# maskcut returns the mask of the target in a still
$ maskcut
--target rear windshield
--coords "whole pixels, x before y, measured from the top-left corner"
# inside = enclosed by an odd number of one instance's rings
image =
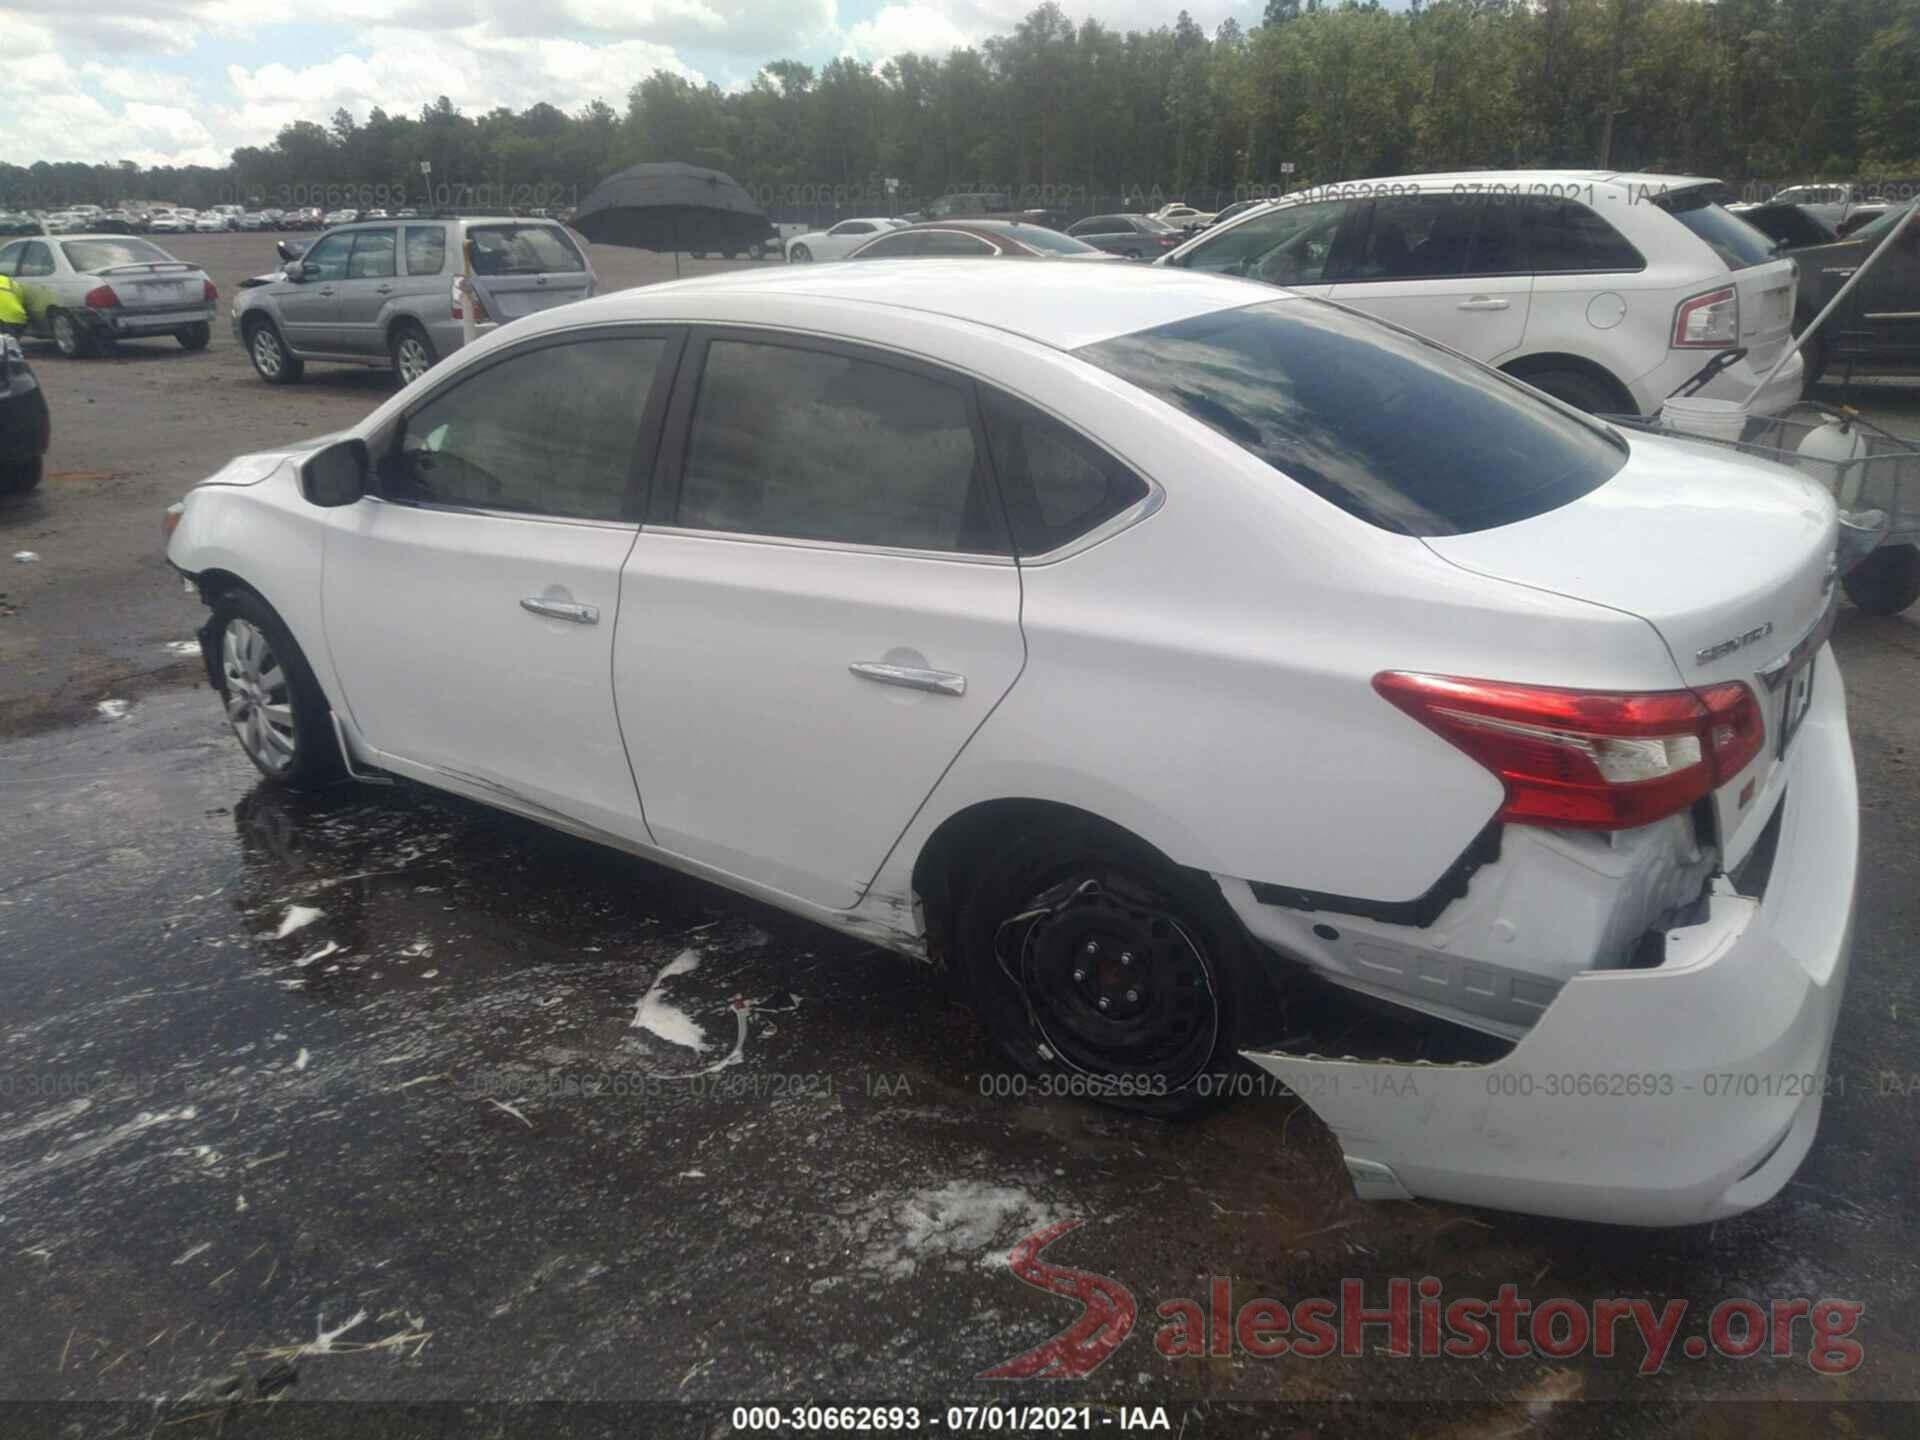
[[[172,256],[143,240],[130,238],[123,240],[94,240],[63,242],[62,248],[69,262],[76,271],[93,272],[119,265],[158,263],[177,263]]]
[[[1879,217],[1849,234],[1846,238],[1852,241],[1878,242],[1899,223],[1901,219],[1913,206],[1909,204],[1895,207]]]
[[[1213,313],[1083,347],[1077,355],[1175,406],[1337,507],[1383,529],[1416,536],[1438,536],[1494,528],[1542,514],[1588,494],[1618,472],[1627,457],[1626,443],[1604,427],[1573,417],[1520,385],[1411,334],[1325,302],[1294,298]]]
[[[1008,235],[1036,249],[1055,253],[1070,254],[1101,253],[1096,248],[1077,239],[1039,225],[1023,225],[1007,230]]]
[[[564,230],[552,225],[498,225],[471,226],[468,236],[472,246],[474,271],[482,275],[502,275],[552,273],[577,273],[585,270],[585,261]]]
[[[1661,195],[1655,202],[1699,238],[1709,245],[1731,271],[1767,262],[1773,258],[1774,242],[1752,226],[1714,202],[1708,188],[1698,188]]]

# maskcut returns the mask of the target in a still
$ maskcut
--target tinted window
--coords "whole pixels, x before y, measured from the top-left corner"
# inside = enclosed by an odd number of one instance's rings
[[[407,226],[404,231],[406,266],[408,273],[415,276],[438,275],[444,267],[446,248],[446,227],[437,226]]]
[[[955,231],[931,231],[923,233],[920,253],[924,255],[952,257],[956,256],[979,257],[996,253],[994,246],[977,236]]]
[[[1427,341],[1322,302],[1294,299],[1214,313],[1086,347],[1076,353],[1180,409],[1333,504],[1381,528],[1420,536],[1459,533],[1505,525],[1556,508],[1591,491],[1617,472],[1626,459],[1625,443],[1599,426],[1576,419],[1494,371],[1461,360]]]
[[[94,240],[66,242],[61,246],[70,265],[77,271],[96,271],[106,267],[129,264],[175,263],[174,258],[150,243],[130,238],[123,240]]]
[[[1006,541],[977,458],[965,390],[910,371],[821,351],[725,340],[709,345],[691,426],[677,514],[678,524],[702,529],[927,550],[1005,553]]]
[[[39,242],[30,242],[25,247],[20,258],[16,276],[24,278],[50,275],[54,273],[54,264],[51,250],[46,244]]]
[[[1007,232],[1011,238],[1031,248],[1055,254],[1077,254],[1098,253],[1097,248],[1040,225],[1022,225]]]
[[[1283,285],[1317,283],[1326,278],[1334,242],[1353,202],[1337,200],[1300,204],[1258,214],[1206,240],[1175,262],[1192,269],[1237,275]]]
[[[1523,242],[1521,206],[1496,198],[1478,203],[1479,218],[1466,263],[1464,274],[1485,276],[1523,274],[1530,269]]]
[[[398,457],[383,469],[389,498],[587,519],[616,520],[626,514],[626,498],[644,406],[667,342],[658,338],[626,337],[544,347],[508,358],[434,396],[407,418]]]
[[[474,272],[483,275],[554,273],[579,273],[585,270],[585,261],[564,231],[552,225],[484,225],[471,227],[467,241],[472,246]]]
[[[847,221],[833,227],[828,233],[835,236],[861,235],[871,233],[874,227],[866,222],[862,221]]]
[[[1730,270],[1765,263],[1772,258],[1773,244],[1766,236],[1714,202],[1706,188],[1664,194],[1653,201],[1709,246]]]
[[[15,242],[0,248],[0,275],[12,276],[25,249],[25,242]]]
[[[1849,239],[1876,243],[1885,237],[1887,233],[1897,225],[1913,205],[1904,205],[1891,209],[1875,220],[1849,233]]]
[[[854,252],[849,258],[862,259],[897,258],[921,253],[922,232],[908,232],[884,236],[869,242]]]
[[[1090,530],[1148,495],[1148,486],[1127,469],[1063,425],[1022,402],[983,387],[982,402],[989,443],[1011,523],[1018,554],[1042,555]]]
[[[1459,275],[1464,271],[1480,206],[1447,193],[1386,198],[1374,201],[1353,266],[1339,277],[1352,281],[1425,279]]]
[[[1069,235],[1103,235],[1128,233],[1131,227],[1120,217],[1110,216],[1100,216],[1083,220],[1070,227]]]
[[[1580,202],[1557,198],[1529,197],[1516,208],[1530,268],[1537,273],[1600,272],[1636,272],[1645,269],[1645,261],[1636,248],[1598,214]]]
[[[357,232],[354,238],[347,279],[369,279],[392,278],[396,273],[396,238],[393,229],[376,229]]]
[[[309,268],[307,278],[311,281],[339,281],[346,277],[349,256],[353,243],[352,231],[325,236],[306,251],[303,257]]]

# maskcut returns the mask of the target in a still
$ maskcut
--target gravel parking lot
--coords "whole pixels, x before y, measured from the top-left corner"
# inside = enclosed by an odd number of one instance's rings
[[[242,276],[271,268],[271,235],[167,240],[210,272],[224,297],[212,348],[192,355],[163,339],[78,363],[29,345],[54,412],[55,444],[42,490],[0,507],[4,554],[0,568],[0,1216],[0,1401],[49,1403],[72,1434],[148,1433],[164,1421],[266,1425],[267,1399],[449,1403],[443,1412],[356,1411],[352,1433],[516,1433],[510,1412],[452,1406],[562,1399],[690,1404],[620,1424],[721,1434],[736,1401],[939,1404],[985,1402],[1095,1407],[1095,1427],[1157,1405],[1188,1435],[1618,1433],[1615,1414],[1572,1401],[1626,1401],[1647,1434],[1906,1433],[1920,1392],[1920,1226],[1912,1206],[1920,1080],[1912,938],[1920,927],[1920,612],[1879,620],[1845,609],[1835,639],[1852,704],[1865,830],[1856,947],[1819,1142],[1785,1193],[1753,1214],[1694,1231],[1608,1229],[1424,1204],[1356,1202],[1328,1133],[1289,1096],[1256,1096],[1186,1126],[999,1093],[981,1035],[942,977],[683,877],[452,799],[406,790],[346,789],[312,800],[272,793],[234,745],[188,643],[203,614],[161,559],[161,509],[232,454],[353,423],[392,391],[387,373],[316,365],[299,387],[263,386],[226,329],[225,307]],[[1262,1296],[1339,1296],[1347,1279],[1382,1307],[1390,1278],[1433,1278],[1451,1296],[1687,1301],[1659,1373],[1627,1325],[1616,1352],[1416,1360],[1393,1356],[1383,1327],[1352,1357],[1259,1359],[1239,1346],[1176,1359],[1154,1342],[1180,1299],[1209,1316]],[[1047,1259],[1113,1281],[1138,1305],[1135,1331],[1087,1379],[982,1379],[1073,1321],[1072,1281],[1020,1280],[1007,1258],[1021,1237],[1072,1220]],[[1858,1303],[1854,1360],[1813,1364],[1804,1320],[1782,1354],[1723,1355],[1708,1340],[1707,1311],[1736,1299]],[[671,259],[597,246],[592,258],[606,288],[671,278]],[[1920,386],[1858,385],[1868,414],[1920,438]],[[698,1045],[664,1043],[662,1014]]]

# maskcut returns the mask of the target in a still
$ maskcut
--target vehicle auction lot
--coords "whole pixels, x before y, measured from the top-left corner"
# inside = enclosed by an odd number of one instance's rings
[[[7,560],[0,562],[0,1038],[0,1400],[142,1402],[137,1410],[70,1413],[83,1428],[221,1414],[226,1398],[696,1401],[715,1419],[735,1402],[1163,1405],[1194,1434],[1426,1428],[1467,1436],[1608,1429],[1602,1416],[1562,1402],[1603,1397],[1653,1404],[1641,1426],[1663,1434],[1766,1432],[1784,1411],[1702,1411],[1710,1400],[1920,1401],[1920,1223],[1912,1208],[1920,1073],[1911,939],[1920,923],[1920,614],[1879,621],[1844,608],[1834,643],[1850,693],[1864,827],[1855,953],[1816,1147],[1781,1197],[1748,1216],[1685,1232],[1612,1229],[1440,1206],[1356,1202],[1327,1131],[1291,1097],[1261,1094],[1188,1126],[1133,1119],[1069,1098],[1014,1098],[949,986],[898,959],[666,871],[452,799],[411,790],[347,788],[313,800],[272,792],[235,746],[188,642],[204,614],[161,561],[160,510],[232,454],[353,423],[392,391],[387,374],[314,364],[299,387],[263,386],[225,326],[238,279],[269,267],[273,236],[167,237],[220,285],[223,310],[208,352],[143,341],[106,360],[67,362],[30,343],[56,428],[46,485],[0,510]],[[1457,1297],[1690,1302],[1662,1373],[1639,1375],[1645,1347],[1623,1323],[1617,1353],[1396,1359],[1380,1326],[1355,1356],[1255,1358],[1239,1340],[1201,1358],[1168,1358],[1154,1345],[1164,1303],[1190,1299],[1209,1314],[1222,1276],[1234,1314],[1255,1297],[1337,1299],[1350,1277],[1382,1309],[1391,1277],[1428,1277]],[[1015,1382],[976,1377],[1059,1334],[1082,1305],[1015,1277],[1007,1253],[1030,1232],[1075,1219],[1045,1258],[1117,1282],[1138,1306],[1132,1332],[1088,1378]],[[1688,1353],[1719,1301],[1857,1301],[1857,1368],[1821,1374],[1803,1320],[1785,1357]],[[603,289],[671,277],[670,258],[595,247]],[[1870,386],[1875,418],[1920,436],[1920,388]],[[1317,1401],[1471,1405],[1356,1415]],[[1856,1433],[1893,1433],[1899,1414],[1846,1416]],[[1824,1407],[1793,1412],[1824,1431],[1841,1424]]]

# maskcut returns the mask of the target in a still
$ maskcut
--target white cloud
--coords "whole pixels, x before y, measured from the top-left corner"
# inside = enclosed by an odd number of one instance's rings
[[[871,19],[854,24],[845,32],[844,53],[878,64],[905,52],[936,56],[976,43],[982,36],[964,31],[941,6],[926,3],[885,4]]]

